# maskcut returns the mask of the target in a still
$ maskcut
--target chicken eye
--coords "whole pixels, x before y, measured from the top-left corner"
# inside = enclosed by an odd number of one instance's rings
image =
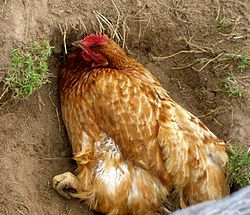
[[[93,45],[95,46],[91,46],[91,48],[93,52],[98,53],[99,51],[99,46],[97,45]]]
[[[92,54],[97,55],[99,55],[99,51],[98,47],[94,47],[90,50],[92,50]]]

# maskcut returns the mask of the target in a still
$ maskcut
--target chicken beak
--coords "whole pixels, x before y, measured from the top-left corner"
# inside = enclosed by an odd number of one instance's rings
[[[84,49],[82,43],[82,41],[80,40],[78,41],[76,41],[72,43],[72,45],[79,48]]]

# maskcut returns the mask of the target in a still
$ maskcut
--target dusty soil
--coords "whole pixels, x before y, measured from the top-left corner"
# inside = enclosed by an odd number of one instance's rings
[[[168,1],[160,0],[127,0],[83,1],[77,0],[43,0],[39,1],[31,0],[0,0],[0,94],[4,86],[4,78],[10,70],[10,54],[13,49],[19,47],[24,47],[33,42],[48,39],[55,48],[50,63],[51,83],[44,86],[30,98],[23,100],[13,99],[10,92],[1,99],[0,114],[0,214],[34,214],[59,215],[94,214],[77,200],[66,200],[59,196],[52,188],[51,182],[54,175],[70,170],[74,171],[75,165],[71,159],[71,153],[66,134],[60,115],[57,78],[64,55],[64,39],[67,44],[89,33],[103,30],[121,44],[131,56],[135,57],[155,74],[176,101],[201,118],[214,133],[226,141],[238,141],[239,144],[250,145],[250,106],[249,99],[241,100],[226,95],[218,81],[225,78],[230,71],[239,79],[239,85],[249,95],[249,70],[237,72],[233,64],[224,61],[219,56],[222,52],[231,53],[235,50],[250,54],[250,41],[249,37],[250,27],[250,2],[246,0],[172,0]],[[224,33],[216,27],[216,22],[224,17],[228,17],[230,21],[230,27]],[[101,21],[102,26],[96,17],[98,12],[107,18],[120,33],[117,37],[111,27]],[[214,59],[206,66],[199,64],[196,60],[201,58]],[[166,58],[154,58],[154,56],[171,56]]]

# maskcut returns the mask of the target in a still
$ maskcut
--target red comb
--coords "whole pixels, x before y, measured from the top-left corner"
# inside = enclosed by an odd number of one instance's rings
[[[88,36],[86,36],[83,40],[83,45],[86,46],[92,45],[95,44],[101,44],[107,40],[108,40],[108,36],[104,34],[104,35],[101,34],[97,32],[96,34],[92,34]]]

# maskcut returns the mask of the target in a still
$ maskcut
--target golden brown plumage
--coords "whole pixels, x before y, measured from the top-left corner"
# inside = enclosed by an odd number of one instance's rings
[[[157,212],[170,191],[174,189],[180,196],[181,207],[207,200],[220,198],[228,194],[228,189],[223,168],[228,160],[224,142],[219,139],[197,118],[172,100],[156,78],[138,62],[127,56],[123,50],[113,41],[106,36],[98,35],[87,36],[84,40],[73,43],[80,48],[73,52],[67,59],[61,74],[60,87],[62,114],[74,154],[74,158],[78,164],[78,174],[75,178],[71,172],[54,177],[54,187],[64,196],[62,188],[69,186],[75,189],[77,193],[70,195],[86,200],[92,209],[111,214],[149,214]]]

